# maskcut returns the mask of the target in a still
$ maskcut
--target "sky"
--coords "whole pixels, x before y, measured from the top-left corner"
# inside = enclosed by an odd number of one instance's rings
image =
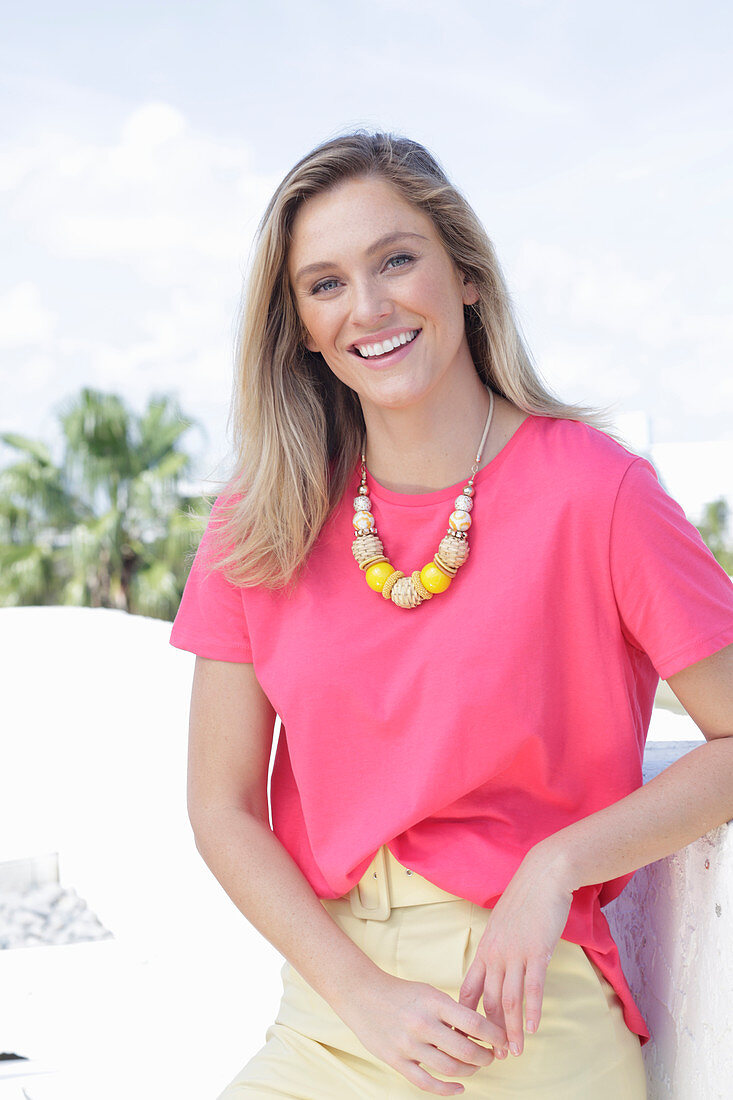
[[[598,3],[533,0],[374,0],[339,5],[328,0],[251,2],[70,3],[14,5],[4,13],[0,58],[0,428],[55,442],[61,408],[84,385],[118,393],[139,411],[153,393],[170,393],[199,425],[183,438],[199,477],[216,479],[226,471],[234,332],[250,247],[267,200],[286,171],[317,142],[356,126],[393,130],[427,144],[478,212],[497,250],[526,340],[545,379],[565,400],[610,406],[620,425],[636,425],[631,442],[717,444],[733,462],[733,276],[730,263],[733,172],[731,9],[721,2]]]

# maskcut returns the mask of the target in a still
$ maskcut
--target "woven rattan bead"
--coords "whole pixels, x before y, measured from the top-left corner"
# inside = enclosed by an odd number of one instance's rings
[[[404,577],[404,575],[400,570],[396,570],[386,581],[382,589],[382,596],[385,598],[390,598],[391,592],[394,585],[398,580]]]
[[[438,550],[440,557],[450,566],[457,569],[466,561],[469,551],[469,545],[467,540],[463,540],[457,539],[450,535],[445,535],[441,541]]]
[[[413,608],[418,606],[422,602],[421,598],[413,585],[411,577],[402,577],[393,584],[391,592],[391,598],[394,603],[401,607],[408,608]]]
[[[411,579],[414,587],[417,593],[423,601],[426,600],[431,599],[433,594],[426,589],[421,580],[420,575],[420,571],[416,570],[411,575]]]
[[[449,576],[453,578],[457,572],[458,567],[450,566],[442,557],[439,552],[436,552],[433,560],[436,566]]]
[[[352,551],[357,562],[361,563],[371,558],[384,554],[384,547],[378,535],[374,533],[369,533],[355,538],[352,544]]]

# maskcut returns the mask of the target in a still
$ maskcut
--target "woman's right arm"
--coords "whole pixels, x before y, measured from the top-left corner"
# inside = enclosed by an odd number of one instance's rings
[[[433,1079],[416,1061],[444,1074],[468,1075],[491,1060],[491,1052],[462,1035],[472,1034],[483,1042],[504,1042],[501,1034],[484,1016],[424,983],[406,982],[385,973],[347,936],[326,911],[299,867],[270,829],[267,782],[276,713],[257,681],[252,664],[196,658],[190,713],[188,771],[188,813],[198,851],[229,897],[245,916],[359,1037],[365,1046],[421,1088],[439,1095],[453,1095],[456,1086]]]
[[[295,862],[270,829],[267,793],[267,779],[276,713],[255,678],[252,664],[215,661],[196,657],[190,713],[187,799],[189,817],[198,851],[229,897],[246,917],[329,1003],[343,993],[343,986],[365,979],[373,963],[332,920]]]

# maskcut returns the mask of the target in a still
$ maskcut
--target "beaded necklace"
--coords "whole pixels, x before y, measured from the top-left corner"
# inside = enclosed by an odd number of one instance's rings
[[[353,503],[355,512],[353,522],[356,536],[352,544],[352,552],[370,587],[400,607],[415,608],[436,594],[446,591],[459,568],[467,560],[469,549],[467,534],[472,522],[470,514],[473,507],[474,481],[491,423],[494,406],[494,392],[489,388],[490,406],[484,430],[468,483],[454,502],[454,510],[450,515],[448,528],[432,561],[408,577],[389,562],[377,530],[366,480],[367,474],[364,448],[361,457],[361,483]]]

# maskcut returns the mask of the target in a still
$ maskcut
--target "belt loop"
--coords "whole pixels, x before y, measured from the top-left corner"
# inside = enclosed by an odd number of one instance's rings
[[[391,912],[391,903],[385,851],[386,846],[382,845],[375,854],[371,864],[360,881],[351,888],[349,895],[352,912],[355,916],[375,920],[387,920]],[[365,904],[372,899],[373,904]]]

